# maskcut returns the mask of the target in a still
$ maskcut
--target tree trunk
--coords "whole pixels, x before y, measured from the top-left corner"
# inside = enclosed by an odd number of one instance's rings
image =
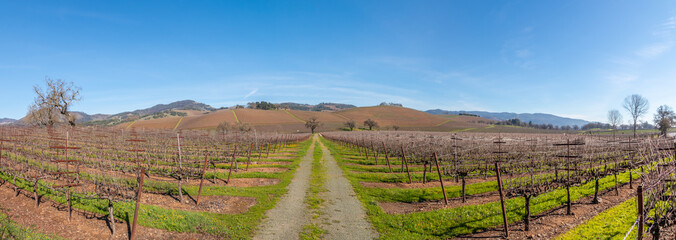
[[[528,196],[524,196],[525,200],[525,207],[524,222],[525,226],[524,229],[525,231],[529,231],[530,217],[530,207],[529,205],[531,196],[527,195]]]
[[[426,182],[426,178],[427,166],[427,162],[424,162],[424,166],[423,177],[422,183],[425,184]]]
[[[614,177],[615,188],[616,196],[619,196],[619,187],[617,181],[617,172],[615,172]]]
[[[572,215],[571,205],[572,205],[570,197],[570,187],[568,183],[566,187],[567,195],[567,211],[566,209],[567,213],[565,214],[569,215]]]
[[[179,199],[182,204],[184,201],[182,189],[182,176],[179,176],[178,185]]]
[[[112,235],[114,236],[116,231],[115,220],[114,215],[113,202],[111,198],[109,196],[108,201],[108,207],[109,217],[109,221],[111,228]]]
[[[599,203],[598,196],[599,184],[599,180],[597,177],[595,180],[595,190],[594,197],[592,201],[593,204],[597,204]]]
[[[465,203],[466,201],[465,191],[466,183],[464,175],[461,179],[462,183],[462,202]]]

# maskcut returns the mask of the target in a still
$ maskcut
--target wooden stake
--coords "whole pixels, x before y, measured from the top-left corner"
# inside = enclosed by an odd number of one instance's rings
[[[390,172],[391,173],[393,172],[390,163],[388,155],[388,152],[384,142],[382,142],[383,148],[384,148],[386,161]]]
[[[205,176],[207,167],[208,165],[208,161],[209,157],[208,152],[205,157],[205,160],[203,169],[203,173],[201,179],[200,184],[196,201],[196,205],[199,205],[201,193]]]
[[[638,208],[639,222],[638,221],[637,238],[638,240],[642,240],[644,229],[644,224],[645,216],[644,218],[643,198],[643,190],[642,186],[638,186],[637,189]]]
[[[412,182],[411,176],[409,171],[408,164],[407,164],[405,151],[403,147],[403,144],[401,147],[402,152],[402,156],[403,162],[406,168],[407,174],[408,174],[409,184],[413,183]]]
[[[446,194],[444,185],[442,175],[440,169],[438,160],[436,151],[434,154],[434,158],[436,165],[439,178],[440,183],[444,197],[445,206],[446,205],[448,205],[448,201],[447,194]]]
[[[130,240],[133,240],[136,232],[137,227],[136,229],[138,214],[138,212],[140,208],[140,204],[141,200],[143,183],[145,173],[145,169],[143,167],[139,176],[140,177],[139,181],[139,185],[137,193],[137,198],[133,221],[132,224],[132,228],[130,236]]]
[[[499,169],[499,164],[496,160],[495,165],[497,180],[499,188],[500,199],[502,211],[503,221],[504,225],[505,237],[509,237],[509,234],[507,221],[505,203],[504,205],[503,185],[501,180],[500,167]]]

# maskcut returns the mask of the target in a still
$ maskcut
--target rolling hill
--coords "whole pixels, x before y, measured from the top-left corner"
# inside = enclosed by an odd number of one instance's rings
[[[391,129],[396,126],[403,130],[410,130],[449,131],[473,128],[486,128],[492,120],[466,116],[434,115],[413,109],[393,106],[377,106],[373,107],[357,107],[333,112],[286,110],[265,110],[240,108],[236,109],[223,109],[212,111],[198,111],[188,116],[175,116],[153,119],[142,119],[120,124],[116,127],[155,129],[153,128],[182,130],[193,129],[215,129],[220,123],[225,122],[232,126],[243,123],[248,124],[258,131],[295,132],[306,132],[309,130],[304,127],[305,122],[311,118],[317,118],[321,123],[318,131],[332,131],[341,129],[347,121],[352,120],[356,122],[358,127],[363,127],[363,122],[368,119],[372,119],[379,123],[381,129]]]

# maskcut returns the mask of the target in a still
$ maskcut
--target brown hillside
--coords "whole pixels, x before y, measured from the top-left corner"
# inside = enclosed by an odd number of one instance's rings
[[[215,129],[222,121],[235,125],[237,121],[249,124],[259,131],[292,132],[308,132],[303,123],[314,116],[322,123],[318,131],[334,131],[342,128],[347,120],[354,120],[360,127],[366,119],[370,118],[378,122],[381,127],[387,129],[394,125],[399,126],[403,130],[446,131],[481,129],[489,126],[490,120],[476,117],[452,115],[434,115],[409,108],[389,106],[376,106],[355,108],[336,112],[321,112],[289,110],[226,109],[210,112],[191,111],[187,117],[169,117],[158,119],[136,121],[129,127],[134,128],[147,128],[176,129],[180,130],[187,129]],[[123,124],[117,127],[126,127],[130,124]]]
[[[212,112],[205,114],[190,116],[184,118],[178,128],[179,129],[195,129],[212,128],[216,128],[220,123],[225,121],[233,125],[236,123],[234,113],[229,109],[225,109]]]
[[[359,126],[360,125],[369,118],[376,121],[382,127],[395,125],[403,127],[414,127],[435,126],[448,120],[441,117],[409,108],[390,106],[376,106],[374,107],[366,107],[356,108],[340,111],[335,113],[340,115],[355,120]]]
[[[284,124],[292,124],[305,123],[302,120],[294,118],[293,116],[282,110],[269,110],[247,109],[235,109],[234,111],[236,114],[239,121],[244,123],[248,123],[254,125],[261,125]]]

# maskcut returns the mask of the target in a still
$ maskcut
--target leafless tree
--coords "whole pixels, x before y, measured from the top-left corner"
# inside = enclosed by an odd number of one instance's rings
[[[654,116],[654,121],[660,131],[661,134],[666,136],[667,131],[669,130],[674,123],[675,119],[676,119],[676,115],[672,109],[672,108],[666,105],[662,105],[658,107],[657,112]]]
[[[47,89],[44,92],[38,85],[34,86],[34,91],[37,95],[34,104],[29,107],[29,121],[34,124],[52,126],[64,119],[72,126],[74,127],[76,119],[75,115],[72,115],[69,109],[72,105],[74,103],[81,100],[80,93],[81,89],[73,84],[73,82],[66,82],[60,79],[55,80],[48,78],[45,81],[47,85]]]
[[[647,113],[649,104],[647,99],[642,96],[637,94],[632,95],[625,98],[623,106],[630,114],[632,118],[633,122],[633,129],[634,137],[637,136],[636,132],[637,128],[638,118],[639,118]]]
[[[356,122],[353,120],[348,120],[348,121],[344,123],[345,127],[349,128],[351,132],[356,126]]]
[[[370,119],[365,120],[364,123],[365,126],[369,127],[369,130],[372,130],[373,127],[377,127],[379,126],[377,122],[369,118]]]
[[[251,125],[250,125],[247,123],[241,123],[241,122],[237,124],[237,130],[238,128],[240,132],[250,132],[252,129]]]
[[[316,128],[320,126],[320,122],[318,121],[316,117],[311,117],[307,122],[306,120],[305,127],[311,129],[312,134],[314,134]]]
[[[217,131],[221,133],[226,133],[229,129],[230,131],[231,127],[230,124],[226,121],[222,121],[217,127]]]
[[[609,123],[612,127],[614,131],[616,131],[619,124],[621,124],[622,120],[622,116],[618,110],[614,109],[608,112],[608,119]]]
[[[397,125],[393,125],[392,128],[396,131],[397,131],[401,128]]]

